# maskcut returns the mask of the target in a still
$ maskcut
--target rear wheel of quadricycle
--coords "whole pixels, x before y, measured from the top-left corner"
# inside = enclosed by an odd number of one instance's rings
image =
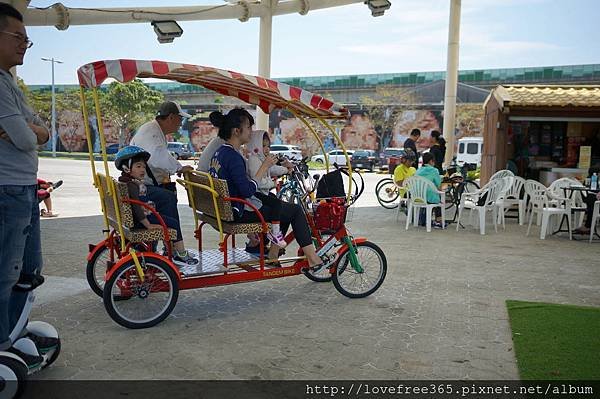
[[[376,194],[378,202],[386,209],[395,209],[398,205],[399,190],[395,183],[394,183],[392,179],[388,179],[379,183],[376,190]]]
[[[25,387],[28,370],[25,364],[11,357],[4,355],[0,355],[0,398],[17,398],[22,394]]]
[[[139,275],[133,259],[131,259],[119,267],[111,276],[105,285],[103,297],[106,310],[113,320],[124,327],[132,329],[138,329],[151,327],[161,322],[171,313],[178,299],[178,277],[166,261],[154,257],[145,259],[139,258],[143,274],[143,280]],[[129,298],[125,301],[121,299]]]
[[[368,296],[377,290],[381,285],[385,278],[387,270],[387,261],[385,255],[381,249],[373,243],[367,241],[353,245],[361,271],[358,271],[352,266],[348,247],[344,250],[336,264],[336,269],[333,275],[333,282],[337,290],[344,295],[351,298],[360,298]]]
[[[89,286],[98,296],[103,297],[103,290],[105,282],[105,276],[108,266],[108,262],[110,262],[110,251],[106,244],[104,246],[98,249],[87,263],[86,270],[86,275]]]

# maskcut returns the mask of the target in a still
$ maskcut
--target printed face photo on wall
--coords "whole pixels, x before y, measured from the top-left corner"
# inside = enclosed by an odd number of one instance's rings
[[[70,152],[77,151],[83,151],[86,143],[85,131],[83,125],[83,121],[81,113],[69,110],[61,112],[58,119],[58,135],[64,149]]]
[[[351,116],[350,123],[343,128],[341,132],[341,138],[347,148],[354,149],[377,149],[377,135],[373,127],[371,120],[366,116],[357,114]]]

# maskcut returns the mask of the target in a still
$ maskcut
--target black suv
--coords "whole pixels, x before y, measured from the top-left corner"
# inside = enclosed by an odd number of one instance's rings
[[[352,155],[351,161],[351,165],[353,169],[367,169],[372,172],[374,169],[374,167],[379,165],[379,159],[375,150],[356,150]]]

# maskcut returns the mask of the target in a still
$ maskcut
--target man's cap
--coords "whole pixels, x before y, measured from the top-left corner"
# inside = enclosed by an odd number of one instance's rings
[[[177,114],[185,118],[190,118],[191,115],[183,111],[179,104],[172,101],[162,102],[157,112],[157,116],[167,116],[173,114]]]

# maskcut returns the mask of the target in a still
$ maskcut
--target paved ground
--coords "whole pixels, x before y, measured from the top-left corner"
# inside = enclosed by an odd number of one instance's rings
[[[182,292],[171,317],[150,330],[126,330],[112,321],[85,282],[85,259],[88,244],[100,241],[102,223],[94,191],[90,187],[90,172],[84,162],[42,159],[39,176],[50,179],[63,178],[66,184],[55,194],[56,208],[62,217],[42,221],[45,269],[49,281],[39,291],[33,318],[51,322],[60,330],[64,350],[54,366],[35,376],[42,379],[394,379],[518,379],[505,303],[509,299],[600,306],[599,245],[553,236],[542,242],[535,234],[526,238],[524,228],[509,219],[506,231],[481,236],[474,229],[425,232],[421,227],[404,230],[404,225],[393,220],[395,213],[377,206],[373,193],[374,184],[383,176],[368,174],[366,194],[356,209],[350,226],[356,236],[366,236],[385,251],[388,261],[388,276],[382,287],[369,298],[352,300],[340,295],[330,283],[315,284],[303,276]],[[180,209],[185,231],[191,231],[192,221],[188,207],[181,205]]]

